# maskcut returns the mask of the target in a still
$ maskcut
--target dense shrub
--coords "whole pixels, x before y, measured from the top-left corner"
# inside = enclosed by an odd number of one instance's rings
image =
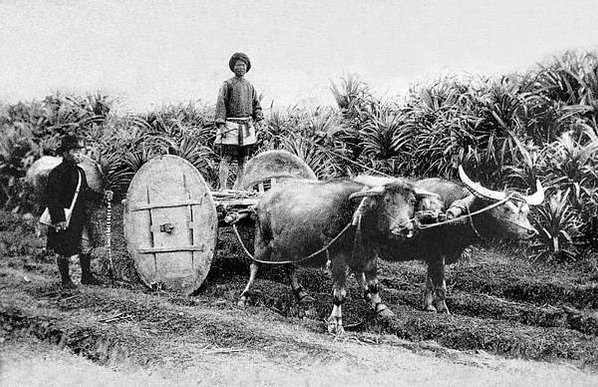
[[[533,214],[538,227],[543,233],[533,244],[538,257],[575,259],[583,249],[597,249],[598,181],[597,167],[598,159],[598,56],[594,53],[568,52],[523,74],[513,74],[496,78],[472,77],[467,78],[447,77],[413,86],[404,98],[379,100],[367,85],[355,76],[349,76],[330,86],[338,106],[312,109],[296,106],[272,111],[259,126],[260,136],[257,150],[285,149],[303,158],[321,179],[325,179],[365,172],[418,177],[431,176],[455,178],[458,165],[464,164],[474,177],[489,187],[502,188],[506,186],[527,190],[539,178],[547,188],[547,203]],[[165,106],[145,114],[115,113],[116,100],[101,94],[82,96],[55,94],[41,100],[2,106],[0,113],[0,205],[13,209],[25,209],[20,180],[31,163],[44,154],[53,154],[62,133],[74,132],[88,140],[90,155],[103,166],[108,186],[116,191],[118,198],[123,196],[135,172],[149,159],[162,154],[174,154],[185,158],[198,168],[208,183],[215,187],[219,157],[211,148],[214,138],[213,107],[199,102]]]

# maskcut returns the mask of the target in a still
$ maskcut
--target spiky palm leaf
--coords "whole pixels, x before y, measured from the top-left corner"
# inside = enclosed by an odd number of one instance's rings
[[[453,79],[448,78],[437,82],[420,90],[411,89],[412,99],[408,106],[410,119],[408,120],[413,136],[406,148],[410,150],[411,160],[410,173],[419,176],[426,175],[452,177],[456,172],[456,167],[466,159],[471,158],[472,150],[476,150],[478,141],[474,134],[473,129],[480,119],[472,113],[472,106],[476,96],[471,88],[466,87]]]
[[[532,245],[535,259],[542,259],[573,260],[577,258],[579,242],[576,240],[580,235],[580,230],[581,224],[576,214],[574,209],[569,202],[569,192],[567,190],[556,192],[550,196],[548,201],[536,211],[535,216],[536,229],[540,232]]]
[[[219,158],[212,148],[202,145],[202,139],[194,136],[184,136],[179,139],[169,151],[169,153],[183,158],[195,166],[207,183],[214,187],[216,186],[218,172],[217,163]]]
[[[280,149],[282,139],[290,133],[298,130],[301,120],[301,114],[297,106],[292,106],[285,109],[279,109],[273,110],[270,114],[259,127],[259,142],[261,147],[265,149]]]
[[[358,113],[359,107],[371,100],[372,96],[368,85],[364,82],[355,74],[350,74],[346,77],[342,78],[339,87],[332,81],[330,82],[330,89],[338,106],[345,115],[346,113],[346,118],[354,118]]]
[[[528,147],[521,147],[520,149],[521,157],[515,165],[508,165],[503,168],[506,173],[505,178],[510,184],[512,186],[525,189],[529,187],[535,187],[535,183],[537,179],[541,178],[541,180],[546,181],[546,170],[547,156],[544,148],[540,149],[540,148],[530,144]]]
[[[399,116],[391,114],[384,114],[380,116],[371,115],[361,131],[360,142],[362,149],[362,156],[365,158],[386,159],[395,156],[400,147],[406,139],[399,136],[399,130],[402,123]]]
[[[574,194],[573,199],[578,206],[582,206],[584,201],[591,196],[591,190],[598,185],[598,181],[596,173],[596,166],[598,166],[598,138],[590,132],[586,132],[591,139],[582,143],[574,137],[573,132],[566,132],[546,150],[549,152],[548,165],[548,172],[547,176],[550,180],[550,184],[562,190],[568,189]]]
[[[334,155],[330,154],[325,147],[318,146],[315,142],[296,134],[291,134],[282,140],[281,148],[290,152],[296,155],[307,163],[307,164],[314,172],[319,179],[331,179],[337,175],[337,171],[333,162]]]
[[[493,83],[486,94],[481,94],[478,99],[477,115],[481,118],[476,125],[474,132],[478,142],[478,146],[481,151],[482,162],[489,171],[494,171],[495,179],[500,179],[501,166],[512,164],[519,157],[521,146],[521,141],[525,139],[524,126],[520,114],[524,106],[523,100],[518,93],[519,85],[513,83],[505,77]]]

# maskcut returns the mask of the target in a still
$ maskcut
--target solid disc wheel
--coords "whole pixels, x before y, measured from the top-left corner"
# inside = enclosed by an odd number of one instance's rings
[[[149,287],[190,294],[200,287],[209,271],[216,246],[217,230],[217,214],[210,190],[199,172],[191,163],[177,156],[165,155],[151,160],[140,168],[132,180],[128,190],[124,220],[124,230],[129,252],[135,262],[135,266],[142,281]]]

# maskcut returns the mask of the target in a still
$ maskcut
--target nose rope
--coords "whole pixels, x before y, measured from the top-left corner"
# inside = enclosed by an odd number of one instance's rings
[[[402,232],[405,230],[409,229],[410,224],[411,225],[415,228],[416,222],[416,218],[410,218],[409,220],[405,221],[400,221],[394,220],[391,224],[391,231],[395,226],[398,230],[398,231]]]
[[[385,214],[391,221],[390,220],[391,229],[396,226],[399,230],[399,231],[403,231],[409,227],[409,225],[414,225],[414,227],[418,224],[417,217],[413,217],[406,220],[399,220],[400,216],[393,217],[391,213],[387,210],[385,208]]]

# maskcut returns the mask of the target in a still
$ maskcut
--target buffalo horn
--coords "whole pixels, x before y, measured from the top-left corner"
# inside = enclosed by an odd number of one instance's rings
[[[468,188],[472,193],[483,198],[499,201],[506,198],[506,193],[501,191],[494,191],[484,187],[480,184],[472,181],[466,174],[462,166],[459,164],[458,170],[460,179]]]
[[[373,187],[361,190],[350,195],[349,198],[351,200],[359,198],[375,196],[379,196],[383,194],[384,192],[385,187],[383,186],[375,186],[377,187]]]
[[[523,196],[523,198],[528,204],[529,205],[540,205],[544,200],[544,190],[541,183],[539,179],[537,179],[536,182],[536,191],[534,194],[527,196]]]

